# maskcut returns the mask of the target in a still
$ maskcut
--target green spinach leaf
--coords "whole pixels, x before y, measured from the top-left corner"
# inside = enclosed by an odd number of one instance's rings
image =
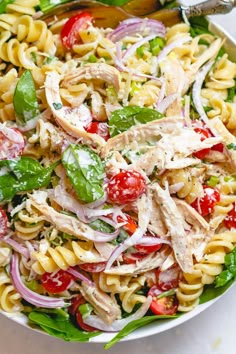
[[[11,4],[15,1],[13,0],[1,0],[0,3],[0,14],[1,14],[6,12],[6,8],[8,4]]]
[[[53,336],[58,337],[67,341],[73,341],[86,342],[91,338],[100,334],[100,332],[88,332],[82,331],[75,326],[70,319],[66,318],[62,318],[58,319],[56,315],[44,313],[33,311],[28,316],[30,320],[38,325],[49,334]]]
[[[85,145],[79,145],[71,144],[64,152],[62,156],[62,163],[66,170],[66,172],[75,190],[77,195],[80,200],[86,203],[92,202],[96,200],[101,198],[104,194],[102,186],[105,176],[105,172],[103,164],[99,156],[91,149]]]
[[[200,297],[200,302],[198,303],[202,304],[214,299],[218,297],[228,290],[227,289],[235,282],[235,279],[231,279],[228,283],[223,286],[217,288],[216,289],[215,284],[207,285],[205,285],[204,290],[201,296]]]
[[[18,82],[14,93],[13,102],[15,112],[16,116],[16,120],[17,124],[21,125],[25,125],[28,121],[36,117],[40,112],[38,103],[36,95],[36,91],[33,78],[30,70],[26,70],[21,77]]]
[[[51,177],[52,172],[59,162],[54,163],[54,164],[47,168],[42,167],[38,161],[28,157],[22,157],[18,160],[7,160],[1,161],[0,167],[5,166],[9,167],[9,172],[0,176],[0,202],[5,201],[10,201],[14,197],[16,193],[40,188],[45,187],[50,183]]]
[[[114,111],[111,116],[109,120],[109,128],[110,136],[113,137],[127,130],[133,126],[137,124],[144,124],[149,122],[155,120],[159,119],[163,117],[163,114],[155,110],[148,108],[143,108],[136,106],[126,106],[128,107]]]
[[[142,327],[150,323],[158,320],[173,319],[178,317],[178,315],[167,316],[165,315],[156,315],[152,316],[146,316],[140,319],[136,320],[133,321],[129,323],[113,338],[104,346],[105,349],[109,349],[110,348],[115,344],[128,335],[137,329]]]

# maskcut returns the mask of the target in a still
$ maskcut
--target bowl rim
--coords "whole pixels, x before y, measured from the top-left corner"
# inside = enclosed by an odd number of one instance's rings
[[[136,330],[127,336],[121,339],[122,342],[138,339],[151,336],[166,331],[184,323],[198,315],[202,312],[208,308],[221,298],[236,284],[234,282],[224,293],[217,297],[205,303],[197,305],[197,307],[189,312],[184,313],[179,317],[172,320],[167,319],[165,320],[156,321]],[[225,40],[224,47],[229,55],[230,59],[236,61],[236,39],[231,36],[222,26],[214,21],[211,17],[207,16],[209,23],[209,29],[215,34],[219,36]],[[42,334],[52,337],[48,334],[42,330],[38,328],[30,326],[27,322],[28,319],[27,316],[21,313],[8,313],[0,309],[0,314],[17,323],[29,329]],[[90,339],[87,343],[106,343],[112,339],[117,333],[103,333],[99,335]]]

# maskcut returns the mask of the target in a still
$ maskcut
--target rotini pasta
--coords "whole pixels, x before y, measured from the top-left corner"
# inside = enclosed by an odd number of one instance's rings
[[[201,296],[209,286],[214,292],[223,272],[231,272],[226,260],[236,253],[236,199],[235,158],[236,154],[235,93],[236,66],[222,50],[223,40],[201,28],[201,34],[188,24],[180,23],[169,28],[154,20],[133,18],[114,29],[98,28],[88,14],[81,12],[73,20],[82,22],[74,34],[64,36],[67,20],[66,15],[47,23],[34,16],[38,4],[38,0],[16,1],[6,6],[6,13],[0,15],[0,265],[0,308],[4,311],[30,313],[40,307],[59,308],[66,312],[64,317],[83,330],[85,324],[106,332],[120,329],[134,318],[139,319],[149,311],[159,315],[157,308],[161,303],[162,314],[192,311],[201,301]],[[57,317],[52,309],[44,316]]]
[[[23,306],[21,303],[21,297],[19,293],[17,293],[14,287],[11,282],[11,280],[7,275],[3,269],[1,269],[0,274],[0,307],[3,311],[10,312],[18,312],[23,310]]]

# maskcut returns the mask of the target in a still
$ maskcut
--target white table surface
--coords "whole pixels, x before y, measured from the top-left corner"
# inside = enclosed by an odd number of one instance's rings
[[[143,339],[120,343],[107,352],[113,354],[217,354],[236,354],[236,284],[231,290],[203,313],[183,324],[173,329],[163,333]],[[0,354],[95,354],[100,354],[105,353],[102,344],[96,344],[88,343],[84,344],[76,343],[67,343],[27,329],[0,315]],[[236,9],[231,14],[222,16],[215,17],[217,22],[223,25],[236,39]],[[194,1],[185,1],[185,3],[194,3]]]

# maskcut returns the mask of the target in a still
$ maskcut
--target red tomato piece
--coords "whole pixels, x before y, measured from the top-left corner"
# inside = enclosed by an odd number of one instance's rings
[[[14,128],[9,128],[5,126],[1,126],[0,131],[0,160],[11,159],[13,159],[21,155],[24,149],[25,145],[25,141],[24,137],[20,131],[18,129]]]
[[[220,143],[217,144],[213,146],[212,146],[211,150],[217,151],[223,153],[224,149],[224,144]]]
[[[108,129],[108,127],[107,123],[95,122],[91,122],[90,125],[85,128],[85,130],[89,133],[97,134],[103,138],[106,142],[110,137]]]
[[[67,48],[65,49],[71,50],[74,44],[78,43],[80,40],[79,31],[88,27],[91,22],[93,18],[91,14],[88,12],[81,12],[77,14],[68,19],[68,20],[64,25],[61,31],[61,38],[62,44]]]
[[[117,218],[117,222],[120,223],[122,223],[127,222],[121,227],[130,235],[131,235],[135,232],[137,228],[137,224],[132,218],[132,217],[127,214],[126,213],[126,218],[123,218],[123,217],[119,215]]]
[[[145,192],[146,187],[146,183],[144,178],[139,172],[135,171],[122,171],[112,177],[108,183],[107,189],[108,197],[110,201],[116,204],[124,204],[135,201]]]
[[[201,135],[201,141],[203,141],[207,138],[211,137],[212,136],[208,129],[201,127],[195,127],[194,130],[197,133]],[[203,149],[192,154],[196,157],[196,158],[203,159],[208,155],[211,149],[209,148],[205,148],[207,149]]]
[[[144,254],[148,254],[158,251],[162,247],[162,243],[158,243],[158,239],[157,242],[157,244],[150,245],[146,245],[138,244],[133,247],[139,252]],[[149,236],[154,239],[155,239],[155,237],[151,235],[147,235]]]
[[[50,293],[56,294],[64,291],[67,290],[71,283],[74,279],[74,276],[70,274],[63,270],[59,270],[56,274],[52,273],[44,273],[41,279],[42,286]]]
[[[163,291],[167,291],[172,289],[178,287],[180,272],[180,270],[178,266],[176,265],[174,265],[168,269],[164,271],[161,271],[160,268],[159,268],[156,273],[157,281],[157,287]]]
[[[142,254],[138,252],[134,253],[125,253],[122,255],[123,261],[126,264],[136,264],[136,262],[140,261],[147,256],[146,254]]]
[[[233,208],[227,215],[224,220],[224,224],[226,228],[230,229],[232,228],[236,228],[236,205],[234,202]]]
[[[71,300],[71,305],[69,308],[69,313],[76,317],[76,321],[77,323],[80,328],[88,332],[98,331],[97,330],[97,329],[91,326],[87,325],[83,322],[83,319],[81,314],[78,308],[79,308],[79,306],[87,302],[84,299],[81,294],[80,294]]]
[[[7,225],[8,219],[6,214],[4,210],[0,207],[0,237],[1,239],[4,235],[5,236],[7,229]]]
[[[102,272],[105,268],[106,266],[106,262],[98,262],[96,263],[84,263],[79,265],[79,269],[80,268],[85,271],[88,272],[94,273],[98,272]]]
[[[209,214],[213,211],[215,206],[220,200],[220,195],[219,191],[215,188],[214,188],[204,185],[203,188],[203,196],[200,198],[195,199],[195,201],[190,205],[195,209],[203,216],[205,216]]]
[[[173,296],[166,296],[161,298],[153,297],[153,299],[150,306],[150,310],[156,315],[172,315],[176,314],[178,307],[178,301],[175,295],[171,295]]]

